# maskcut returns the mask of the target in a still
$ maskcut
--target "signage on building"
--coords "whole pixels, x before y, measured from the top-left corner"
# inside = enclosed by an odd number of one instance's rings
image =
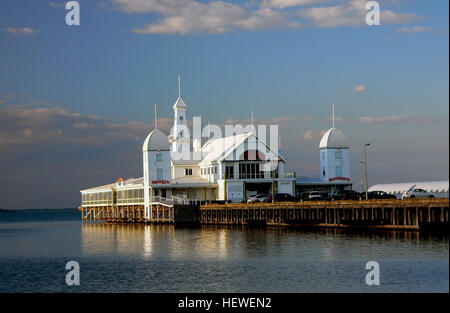
[[[345,177],[332,177],[334,178],[329,178],[329,182],[338,181],[350,181],[350,179]]]
[[[154,180],[153,179],[152,184],[170,184],[170,181],[166,180]]]

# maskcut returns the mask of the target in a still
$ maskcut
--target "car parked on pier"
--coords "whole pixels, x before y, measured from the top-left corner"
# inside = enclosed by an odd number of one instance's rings
[[[332,201],[335,200],[359,200],[363,198],[364,198],[364,194],[351,190],[338,190],[337,192],[333,194],[330,198]]]
[[[406,199],[421,198],[434,198],[434,194],[431,193],[426,191],[426,190],[418,188],[412,188],[402,194],[402,199]]]
[[[398,198],[395,195],[389,194],[383,191],[370,191],[372,192],[368,192],[368,199],[390,199],[394,200]],[[363,199],[365,198],[365,194],[363,192],[362,196],[363,194]]]
[[[326,194],[318,191],[308,191],[300,194],[300,196],[298,199],[298,201],[310,201],[327,200],[327,198]]]
[[[272,200],[272,199],[271,195],[263,194],[256,194],[258,195],[248,197],[247,202],[248,203],[266,202],[271,202]]]
[[[289,194],[285,193],[277,193],[279,194],[275,194],[274,198],[274,202],[297,202],[298,200],[297,198]]]

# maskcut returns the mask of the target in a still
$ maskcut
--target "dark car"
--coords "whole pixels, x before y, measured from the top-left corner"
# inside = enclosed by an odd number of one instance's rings
[[[351,190],[340,190],[338,191],[330,197],[332,201],[333,200],[359,200],[364,197],[363,196],[363,195],[358,192]]]
[[[397,199],[395,195],[392,195],[387,193],[383,191],[370,191],[372,192],[368,192],[368,199]],[[364,195],[365,197],[365,194]]]
[[[274,199],[275,202],[295,202],[299,200],[295,197],[289,194],[285,193],[277,193],[279,194],[275,194]]]

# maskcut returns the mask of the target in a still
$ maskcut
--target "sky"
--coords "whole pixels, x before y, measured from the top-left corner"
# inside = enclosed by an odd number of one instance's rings
[[[356,191],[361,189],[363,145],[368,142],[368,184],[415,181],[448,180],[449,165],[449,2],[445,0],[379,0],[381,26],[368,26],[365,22],[367,0],[225,0],[221,1],[175,0],[80,0],[80,26],[67,26],[65,0],[2,0],[0,7],[0,208],[48,208],[77,207],[80,202],[79,190],[116,181],[118,177],[142,177],[142,142],[153,127],[154,104],[158,104],[158,127],[168,133],[173,119],[172,106],[178,96],[177,75],[181,76],[182,96],[188,106],[187,117],[202,116],[202,121],[222,125],[228,121],[248,123],[253,110],[256,124],[279,124],[282,154],[287,160],[287,170],[296,172],[298,176],[319,175],[319,145],[321,134],[331,127],[331,103],[335,102],[336,126],[344,132],[350,144],[351,177]]]

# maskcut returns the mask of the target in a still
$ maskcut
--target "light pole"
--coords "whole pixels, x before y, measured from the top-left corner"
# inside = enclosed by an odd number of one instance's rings
[[[368,199],[368,187],[367,170],[367,160],[366,151],[366,147],[370,146],[370,143],[366,143],[368,144],[364,144],[363,148],[364,152],[364,162],[362,162],[364,165],[364,172],[365,190],[365,197],[367,201]]]

